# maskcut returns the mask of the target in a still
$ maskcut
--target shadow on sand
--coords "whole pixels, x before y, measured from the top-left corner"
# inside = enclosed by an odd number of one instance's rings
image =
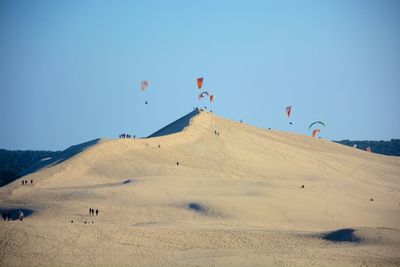
[[[205,214],[207,210],[206,208],[201,205],[197,203],[196,203],[193,202],[188,204],[188,208],[196,212]]]
[[[9,214],[11,220],[14,221],[19,219],[19,212],[20,210],[23,212],[24,216],[24,218],[28,217],[34,213],[35,211],[30,209],[22,208],[9,208],[11,209],[4,208],[0,208],[0,214],[1,214],[5,211],[7,211]]]
[[[198,114],[199,114],[199,110],[196,109],[175,121],[171,123],[152,134],[147,137],[148,138],[157,137],[171,134],[176,133],[181,131],[189,125],[192,118]]]
[[[341,229],[325,233],[322,237],[325,240],[333,242],[346,242],[359,243],[361,242],[361,238],[358,237],[354,234],[355,230],[356,229],[352,229],[348,228],[346,229]]]

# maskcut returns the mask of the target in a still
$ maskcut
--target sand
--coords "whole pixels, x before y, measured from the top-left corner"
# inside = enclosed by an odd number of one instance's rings
[[[183,128],[181,119],[177,125],[181,131],[173,134],[144,139],[97,140],[72,153],[46,167],[39,169],[0,189],[0,208],[28,208],[35,212],[23,221],[0,222],[0,266],[78,266],[87,265],[110,266],[227,266],[383,266],[400,266],[400,158],[370,153],[324,140],[301,135],[258,128],[223,118],[205,111],[193,115],[188,126]],[[99,209],[99,216],[89,216],[89,208]],[[35,183],[22,186],[21,180],[31,180]],[[176,132],[168,128],[160,132]]]

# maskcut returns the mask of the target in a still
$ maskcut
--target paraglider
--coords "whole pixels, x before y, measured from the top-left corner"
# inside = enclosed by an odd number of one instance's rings
[[[148,89],[150,84],[150,81],[146,80],[143,80],[141,83],[141,90],[144,91]],[[147,99],[145,102],[146,105],[148,105]]]
[[[204,98],[204,94],[205,95],[209,96],[209,93],[205,91],[203,92],[198,95],[198,99],[201,100],[199,99]]]
[[[201,89],[202,87],[204,78],[203,77],[199,77],[198,79],[197,77],[197,81],[198,89]]]
[[[287,108],[286,106],[286,113],[288,118],[290,118],[292,106],[288,106]]]
[[[141,90],[143,91],[147,90],[150,84],[151,83],[147,80],[145,80],[141,82]]]
[[[309,127],[309,130],[311,130],[312,126],[316,124],[320,124],[324,126],[326,126],[323,122],[319,121],[314,121],[316,122],[311,123]]]
[[[214,102],[214,97],[215,99],[214,95],[210,95],[209,100],[210,98],[210,102]]]
[[[292,106],[287,106],[286,109],[286,114],[289,119],[291,115]],[[292,125],[293,124],[290,120],[289,124]]]
[[[317,137],[316,136],[320,131],[320,129],[316,129],[314,130],[313,130],[312,135],[313,137]]]

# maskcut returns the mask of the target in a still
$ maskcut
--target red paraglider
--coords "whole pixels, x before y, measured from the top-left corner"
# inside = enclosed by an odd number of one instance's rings
[[[288,106],[287,108],[286,106],[286,113],[288,117],[289,118],[290,118],[292,106]]]
[[[141,90],[144,91],[147,89],[148,89],[150,82],[147,80],[145,80],[141,82]]]
[[[320,131],[320,129],[315,129],[314,131],[313,129],[312,136],[314,137],[318,136],[317,135]]]

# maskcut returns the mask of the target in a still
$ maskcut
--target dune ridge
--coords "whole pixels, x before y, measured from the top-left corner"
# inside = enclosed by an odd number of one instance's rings
[[[338,265],[354,265],[366,260],[370,264],[399,265],[400,257],[397,249],[400,243],[399,231],[400,219],[400,158],[369,153],[329,141],[291,133],[262,129],[223,118],[205,110],[189,114],[146,138],[132,139],[101,140],[58,163],[38,170],[0,189],[1,208],[28,207],[36,211],[21,224],[1,223],[3,265],[25,264],[29,261],[33,265],[84,265],[92,263],[103,265],[264,265],[268,263],[275,265]],[[370,242],[333,242],[324,236],[333,239],[344,236],[350,240],[370,240]],[[37,258],[21,256],[17,246],[28,239],[23,248]],[[88,215],[90,206],[100,210],[100,215],[95,217]],[[33,185],[21,186],[21,179],[34,179]],[[328,247],[337,256],[329,256]],[[83,250],[90,243],[90,252]],[[57,236],[59,240],[48,240]]]

